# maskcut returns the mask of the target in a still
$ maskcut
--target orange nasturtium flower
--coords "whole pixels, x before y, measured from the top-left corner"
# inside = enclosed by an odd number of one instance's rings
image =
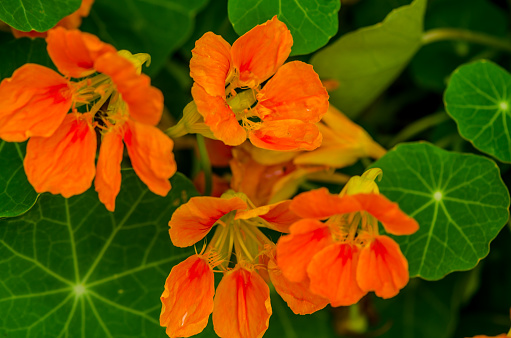
[[[311,293],[306,283],[292,283],[284,277],[274,260],[274,243],[258,227],[264,227],[287,233],[290,224],[298,220],[297,216],[288,209],[290,200],[257,208],[244,194],[227,191],[221,198],[209,197],[194,197],[175,211],[169,223],[170,228],[169,233],[173,244],[178,247],[190,246],[202,240],[216,224],[215,232],[206,248],[177,265],[172,269],[165,283],[165,289],[161,297],[162,305],[160,324],[165,327],[169,337],[186,337],[197,334],[205,328],[211,312],[215,331],[221,337],[231,337],[252,338],[261,337],[267,329],[272,312],[269,288],[266,284],[269,278],[277,290],[295,313],[311,313],[326,306],[327,300]],[[217,287],[215,296],[213,268],[225,274]]]
[[[304,218],[290,226],[290,235],[281,237],[277,244],[277,261],[285,277],[294,282],[310,280],[310,291],[328,299],[332,306],[343,306],[355,304],[369,291],[374,291],[379,297],[388,298],[395,296],[409,281],[408,264],[397,243],[388,236],[380,235],[378,229],[379,220],[389,234],[404,235],[411,234],[418,230],[417,222],[402,212],[397,205],[380,194],[374,179],[381,174],[381,169],[370,169],[361,176],[355,176],[347,183],[340,195],[332,195],[324,188],[303,193],[293,199],[289,209]],[[318,220],[327,219],[325,223]]]
[[[62,27],[68,29],[75,29],[80,27],[83,18],[88,16],[91,8],[95,0],[82,0],[81,6],[74,12],[60,20],[54,27]],[[15,38],[19,38],[23,37],[38,38],[43,38],[47,37],[47,31],[43,32],[32,31],[26,32],[20,31],[14,28],[10,28]]]
[[[186,110],[182,121],[193,120],[187,113],[200,114],[214,136],[226,144],[236,146],[244,142],[248,137],[255,146],[268,149],[281,150],[313,150],[321,144],[321,134],[316,125],[328,108],[328,95],[312,66],[299,61],[294,61],[284,64],[291,51],[293,40],[290,32],[285,25],[275,17],[263,24],[258,25],[235,41],[232,47],[222,37],[210,32],[206,33],[196,42],[190,63],[190,74],[194,81],[192,93],[197,110]]]
[[[68,31],[60,27],[49,31],[47,39],[48,53],[58,69],[65,77],[50,69],[36,64],[25,64],[14,72],[11,78],[4,79],[0,85],[0,139],[12,142],[22,142],[29,138],[24,165],[28,180],[38,193],[49,192],[69,197],[87,191],[96,175],[95,185],[100,199],[108,210],[114,211],[116,197],[120,189],[121,179],[120,166],[123,153],[123,140],[126,145],[134,170],[143,182],[156,194],[166,195],[170,188],[169,178],[176,172],[176,165],[172,154],[173,142],[165,134],[155,127],[161,117],[163,106],[163,95],[159,90],[151,86],[149,76],[140,73],[141,65],[149,58],[147,54],[132,55],[126,51],[118,51],[112,46],[102,42],[95,36],[75,30]],[[95,129],[100,130],[102,142],[96,170],[95,163],[97,140]]]

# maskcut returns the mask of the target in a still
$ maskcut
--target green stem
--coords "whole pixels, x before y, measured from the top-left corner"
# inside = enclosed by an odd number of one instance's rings
[[[212,191],[212,172],[211,163],[207,151],[204,138],[201,134],[196,134],[197,141],[200,157],[200,163],[205,175],[205,187],[204,196],[210,196]]]
[[[432,29],[425,32],[422,37],[422,44],[424,45],[439,41],[452,40],[460,40],[483,45],[503,50],[511,53],[511,41],[506,39],[502,39],[486,34],[463,29],[449,28],[440,28],[436,29]]]
[[[449,118],[445,112],[441,111],[441,112],[426,116],[410,124],[398,133],[389,143],[389,148],[394,146],[399,143],[408,140],[424,131],[441,123],[448,120]]]

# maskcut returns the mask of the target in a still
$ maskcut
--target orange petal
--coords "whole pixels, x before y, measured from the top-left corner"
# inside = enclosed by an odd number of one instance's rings
[[[472,337],[473,338],[508,338],[510,337],[506,334],[505,333],[495,336],[479,335]]]
[[[119,132],[111,131],[104,134],[102,140],[97,165],[97,169],[95,181],[95,189],[98,193],[98,197],[108,210],[113,212],[115,208],[115,200],[120,190],[121,184],[121,164],[123,156],[123,151],[124,147],[122,141],[122,136]]]
[[[204,122],[211,130],[216,138],[222,141],[227,145],[236,146],[242,144],[246,139],[246,132],[244,128],[240,126],[234,113],[226,103],[224,99],[220,97],[211,96],[199,85],[195,83],[192,88],[192,95],[197,106],[197,110],[204,118]]]
[[[319,122],[324,114],[326,113],[329,105],[328,99],[329,97],[318,76],[311,65],[298,61],[293,61],[282,66],[257,95],[258,103],[256,107],[258,114],[262,120],[267,121],[290,119],[294,119],[314,123]]]
[[[291,201],[284,201],[276,203],[250,210],[251,211],[261,209],[267,209],[258,216],[263,219],[272,225],[274,230],[285,233],[289,232],[289,227],[294,223],[302,219],[289,209],[289,205],[291,204]],[[235,216],[238,218],[238,215]]]
[[[124,139],[133,168],[138,176],[148,187],[154,193],[163,196],[165,196],[171,188],[169,180],[176,172],[177,168],[172,151],[173,145],[173,141],[161,131],[155,127],[134,121],[128,120],[126,124],[127,126],[124,136]]]
[[[12,77],[4,79],[0,84],[0,138],[12,142],[21,142],[32,136],[38,136],[47,137],[51,136],[63,121],[72,104],[73,89],[69,85],[67,80],[57,73],[50,69],[36,64],[25,64],[14,72]]]
[[[217,167],[228,167],[230,161],[233,157],[232,152],[232,146],[225,145],[222,141],[212,139],[208,138],[204,138],[205,143],[209,158],[212,166]]]
[[[222,37],[211,32],[207,32],[195,43],[195,47],[192,51],[192,57],[190,61],[190,75],[193,79],[199,85],[210,95],[225,98],[225,90],[226,80],[231,69],[231,65],[230,44],[223,39]]]
[[[213,322],[215,331],[219,337],[248,338],[253,338],[262,337],[269,325],[269,319],[272,313],[269,289],[263,279],[254,271],[247,270],[238,266],[226,274],[218,285],[214,301]]]
[[[346,196],[342,198],[337,195],[330,194],[326,188],[317,189],[302,193],[293,198],[290,207],[292,211],[301,217],[308,218],[325,219],[334,215],[347,212],[356,211],[360,209],[360,204],[350,196]]]
[[[374,291],[377,296],[384,298],[391,298],[398,294],[400,290],[407,284],[409,279],[408,264],[397,243],[387,236],[377,236],[372,242],[362,249],[357,270],[357,281],[361,289],[367,291]]]
[[[91,115],[67,114],[61,126],[53,135],[47,138],[41,137],[32,137],[28,143],[24,165],[28,180],[38,193],[49,192],[53,194],[60,194],[66,198],[86,191],[90,187],[95,174],[96,139],[96,135],[92,126]]]
[[[26,32],[20,31],[11,27],[11,31],[13,35],[15,38],[19,38],[26,37],[34,39],[35,38],[46,38],[47,36],[47,32],[38,32],[33,30],[28,32]]]
[[[307,278],[307,268],[314,255],[333,242],[330,230],[327,225],[316,220],[310,219],[304,219],[293,224],[290,228],[290,235],[284,236],[279,239],[277,245],[277,261],[285,277],[292,282],[301,282]]]
[[[95,0],[82,0],[82,3],[78,10],[60,20],[57,25],[63,27],[67,29],[76,29],[81,25],[83,17],[87,17],[89,15],[91,7],[94,1]]]
[[[286,279],[274,260],[269,260],[268,269],[272,284],[274,285],[276,291],[286,302],[292,311],[296,314],[304,315],[313,313],[325,307],[329,302],[328,300],[311,292],[309,288],[309,280],[307,279],[299,283],[293,283]]]
[[[228,179],[224,177],[219,176],[214,173],[212,175],[212,187],[211,191],[210,196],[215,197],[220,197],[224,193],[230,188],[229,183],[230,183]],[[200,171],[194,179],[193,183],[198,192],[202,195],[204,195],[205,189],[205,175],[203,171]]]
[[[384,195],[374,194],[358,194],[352,195],[360,204],[362,209],[368,212],[377,218],[381,222],[388,233],[396,235],[409,235],[417,231],[419,227],[418,223],[412,218],[407,215],[399,208],[398,204],[390,201]]]
[[[184,261],[173,267],[165,283],[165,289],[161,296],[162,307],[160,317],[160,325],[166,327],[166,332],[169,337],[188,337],[199,333],[206,327],[209,315],[212,313],[214,305],[213,298],[215,292],[214,287],[214,274],[212,269],[208,263],[206,258],[200,255],[193,255]]]
[[[307,272],[310,279],[310,287],[311,291],[328,299],[333,307],[351,305],[356,303],[367,293],[358,286],[356,278],[359,252],[357,247],[348,243],[337,243],[327,247],[315,255],[307,268]]]
[[[249,87],[254,88],[263,82],[275,73],[279,67],[283,65],[290,53],[293,42],[292,36],[285,24],[278,20],[276,15],[271,20],[255,27],[236,40],[233,45],[231,51],[233,65],[237,69],[239,76],[239,85],[243,87]]]
[[[77,30],[67,30],[61,27],[57,27],[48,31],[47,44],[47,50],[53,62],[61,73],[71,77],[78,78],[84,77],[95,73],[94,64],[95,60],[105,53],[112,53],[116,54],[116,49],[112,46],[103,42],[93,35],[88,33],[84,33]]]
[[[169,223],[170,228],[169,232],[173,245],[180,247],[184,247],[192,245],[204,238],[216,222],[223,216],[232,211],[247,208],[247,204],[239,197],[235,197],[228,199],[212,197],[192,197],[187,203],[180,206],[174,213]]]
[[[150,78],[143,73],[139,74],[134,64],[127,59],[116,53],[110,53],[102,56],[96,60],[94,66],[97,71],[110,76],[122,98],[129,108],[129,113],[131,117],[139,122],[155,126],[160,121],[163,110],[163,95],[160,90],[150,85]]]
[[[250,140],[254,146],[265,149],[285,151],[302,150],[311,150],[315,149],[321,145],[322,136],[317,126],[311,123],[307,123],[299,120],[287,119],[289,120],[268,121],[264,121],[259,129],[250,131],[249,136]]]

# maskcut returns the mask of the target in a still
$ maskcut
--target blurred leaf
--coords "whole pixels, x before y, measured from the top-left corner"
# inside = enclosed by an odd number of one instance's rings
[[[330,38],[336,34],[338,29],[338,12],[340,8],[340,0],[230,0],[228,1],[228,14],[236,32],[240,35],[244,34],[255,26],[263,23],[277,15],[280,20],[285,23],[292,34],[293,38],[293,45],[291,55],[297,55],[308,54],[327,44]]]
[[[413,1],[411,0],[365,0],[359,1],[353,6],[352,11],[356,27],[363,27],[373,25],[378,23],[384,20],[388,13],[397,8],[401,6],[408,5]]]
[[[36,206],[22,217],[0,221],[0,269],[2,276],[0,283],[0,336],[23,337],[166,337],[165,330],[159,326],[160,298],[165,280],[172,266],[194,251],[173,248],[169,238],[167,223],[175,209],[189,198],[197,194],[191,182],[181,174],[176,174],[171,180],[173,188],[165,199],[150,193],[132,171],[123,171],[122,189],[117,199],[115,213],[109,213],[99,201],[93,188],[81,195],[66,200],[62,196],[45,194],[41,196]]]
[[[471,142],[478,149],[493,156],[503,162],[511,162],[511,76],[508,72],[497,65],[485,60],[461,66],[452,75],[444,95],[445,106],[448,113],[456,122],[461,136]]]
[[[415,0],[412,4],[393,10],[381,23],[346,34],[329,46],[314,55],[310,62],[323,80],[332,79],[339,82],[339,88],[330,94],[330,101],[343,112],[352,117],[358,114],[364,109],[386,89],[401,72],[415,53],[421,47],[422,26],[426,0]]]
[[[17,29],[23,31],[28,31],[35,30],[40,32],[48,30],[53,27],[64,17],[76,11],[80,6],[82,0],[20,0],[16,1],[9,0],[0,2],[0,20]]]
[[[0,67],[0,80],[7,77],[11,77],[12,73],[18,68],[27,63],[34,63],[46,66],[54,69],[53,64],[46,50],[46,42],[42,39],[33,39],[23,38],[14,40],[1,44],[0,45],[0,63],[3,67]]]
[[[119,49],[126,49],[134,53],[149,53],[152,58],[151,66],[146,70],[150,74],[156,74],[164,66],[166,59],[186,41],[192,32],[197,11],[205,5],[208,0],[189,0],[185,1],[175,0],[153,0],[149,1],[143,0],[96,0],[89,16],[83,23],[82,28],[95,34],[104,41],[112,44]]]
[[[471,269],[489,253],[489,244],[497,235],[508,220],[509,193],[500,176],[498,168],[494,162],[481,156],[448,152],[427,143],[410,143],[397,146],[371,166],[383,169],[383,178],[379,185],[381,192],[391,200],[397,202],[402,210],[417,220],[420,226],[419,231],[410,236],[395,236],[394,238],[400,245],[402,251],[408,260],[410,275],[430,280],[438,280],[450,272]]]
[[[17,216],[24,213],[32,207],[36,201],[38,196],[28,181],[25,174],[23,166],[23,162],[25,150],[25,144],[11,143],[0,140],[0,163],[3,163],[0,167],[0,218]]]
[[[505,12],[487,0],[473,0],[468,2],[463,0],[445,0],[432,5],[428,9],[425,20],[425,29],[440,28],[458,28],[485,33],[495,36],[505,36],[507,31],[507,18]],[[469,43],[465,41],[440,41],[431,44],[425,45],[417,52],[410,65],[411,75],[418,84],[429,89],[441,92],[445,89],[448,77],[458,66],[475,58],[481,58],[485,55],[484,51],[489,49],[478,45]]]
[[[395,297],[391,299],[385,299],[375,298],[375,304],[385,328],[384,333],[377,337],[388,338],[403,338],[407,337],[422,338],[451,338],[457,322],[457,315],[460,305],[460,291],[463,287],[465,274],[456,273],[440,281],[434,282],[423,281],[418,278],[410,280],[409,284]]]

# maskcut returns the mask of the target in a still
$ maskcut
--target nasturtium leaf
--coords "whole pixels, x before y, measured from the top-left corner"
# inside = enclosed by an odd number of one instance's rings
[[[408,260],[410,276],[417,276],[430,280],[436,280],[453,271],[472,269],[489,251],[489,244],[496,236],[508,220],[509,193],[500,176],[498,166],[488,158],[471,154],[463,154],[446,151],[427,143],[410,143],[399,145],[373,164],[372,167],[381,168],[383,172],[383,179],[379,182],[380,192],[393,201],[397,202],[402,210],[416,219],[420,227],[417,232],[409,236],[395,236],[394,238],[400,245],[402,251]]]
[[[82,0],[18,0],[16,1],[8,0],[0,2],[0,20],[17,29],[23,31],[29,31],[33,30],[41,32],[46,31],[55,26],[61,19],[77,10],[80,6]]]
[[[25,151],[25,144],[11,143],[0,140],[0,171],[0,218],[17,216],[24,213],[32,207],[36,201],[38,196],[28,181],[24,171],[23,162]]]
[[[380,327],[388,328],[378,337],[385,338],[403,338],[407,337],[422,338],[450,338],[456,326],[458,310],[461,304],[461,296],[466,283],[466,273],[458,273],[447,276],[444,280],[433,282],[421,280],[417,278],[410,280],[409,284],[395,297],[388,299],[375,298],[375,306],[380,318]]]
[[[54,66],[48,55],[46,48],[46,42],[42,39],[32,39],[22,38],[0,44],[0,63],[3,67],[0,67],[0,80],[11,76],[16,69],[27,63],[36,63],[47,67],[54,68]]]
[[[424,40],[428,40],[428,30],[440,28],[453,28],[466,29],[471,31],[484,33],[498,37],[506,37],[508,24],[507,12],[488,0],[442,0],[431,4],[428,8],[424,22],[425,32]],[[444,92],[449,75],[458,67],[467,61],[483,58],[489,48],[481,45],[459,40],[439,41],[424,45],[417,53],[410,63],[410,72],[415,82],[422,87],[440,92]],[[433,62],[432,60],[441,60],[441,62]]]
[[[149,1],[141,0],[132,0],[121,5],[118,0],[96,0],[91,10],[91,15],[82,23],[82,28],[97,35],[104,41],[112,44],[119,49],[126,49],[134,53],[147,53],[151,55],[151,66],[143,71],[155,75],[165,64],[166,59],[185,42],[192,32],[196,14],[209,0],[153,0]]]
[[[411,4],[394,9],[381,23],[345,34],[332,44],[315,54],[310,61],[322,79],[338,81],[339,86],[336,90],[330,93],[330,101],[348,115],[352,117],[359,113],[384,91],[401,72],[415,53],[420,48],[423,29],[423,18],[427,0],[415,0]]]
[[[152,194],[131,170],[123,171],[122,189],[116,201],[116,213],[109,213],[99,201],[93,188],[81,195],[66,199],[58,195],[43,194],[32,209],[23,216],[0,221],[0,337],[166,337],[165,330],[159,326],[160,298],[165,280],[173,266],[193,252],[193,248],[186,250],[173,247],[168,234],[168,222],[174,210],[191,197],[197,194],[191,182],[181,174],[177,174],[171,179],[172,189],[165,198]]]
[[[459,67],[451,76],[444,96],[445,106],[448,113],[457,123],[460,135],[471,142],[478,149],[493,156],[503,162],[511,162],[511,76],[508,72],[492,62],[482,60]]]
[[[293,43],[291,55],[299,55],[308,54],[315,51],[326,44],[337,32],[338,28],[338,13],[341,1],[334,0],[229,0],[228,5],[228,15],[236,32],[241,35],[245,33],[257,25],[261,24],[277,15],[280,20],[285,23],[292,34],[293,38]]]

